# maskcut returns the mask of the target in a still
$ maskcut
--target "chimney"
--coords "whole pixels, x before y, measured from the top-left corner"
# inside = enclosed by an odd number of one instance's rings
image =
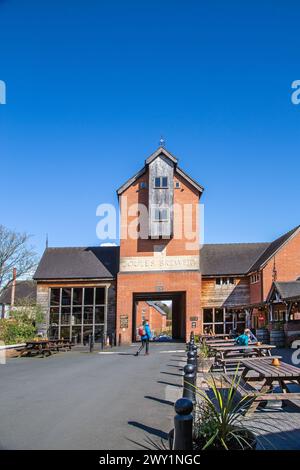
[[[15,267],[14,269],[13,267],[13,279],[12,283],[11,298],[11,309],[14,306],[15,300],[16,281],[17,272]]]

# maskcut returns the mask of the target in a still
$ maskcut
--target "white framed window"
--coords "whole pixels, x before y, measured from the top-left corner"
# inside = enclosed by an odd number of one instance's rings
[[[163,176],[159,177],[155,177],[155,183],[154,181],[155,188],[168,188],[168,177],[166,176]]]
[[[219,286],[231,285],[235,285],[235,278],[233,277],[218,277],[220,278],[216,278],[216,285]]]
[[[250,277],[250,283],[253,284],[258,283],[260,280],[260,273],[254,273],[256,274],[252,274]]]

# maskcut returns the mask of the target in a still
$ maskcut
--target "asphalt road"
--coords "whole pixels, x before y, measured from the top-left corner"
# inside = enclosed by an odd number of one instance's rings
[[[173,425],[174,411],[173,404],[182,394],[182,380],[180,368],[184,355],[182,344],[165,344],[152,345],[150,356],[133,357],[136,347],[129,347],[115,350],[113,354],[108,353],[100,354],[96,352],[92,354],[82,351],[75,351],[56,354],[49,358],[21,358],[8,360],[7,365],[0,365],[0,449],[121,449],[140,449],[143,445],[149,448],[153,447],[148,439],[157,443],[166,438]]]

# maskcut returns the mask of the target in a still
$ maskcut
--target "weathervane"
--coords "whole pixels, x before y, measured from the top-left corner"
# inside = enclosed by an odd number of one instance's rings
[[[165,139],[163,137],[162,135],[159,141],[159,146],[164,148],[165,146]]]

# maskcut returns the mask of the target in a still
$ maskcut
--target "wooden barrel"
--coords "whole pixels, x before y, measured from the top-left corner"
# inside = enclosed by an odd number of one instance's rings
[[[271,330],[270,335],[270,344],[275,346],[281,348],[285,346],[285,334],[283,330]]]
[[[266,329],[257,329],[255,335],[258,341],[264,344],[269,344],[270,339],[270,335],[268,330]]]

